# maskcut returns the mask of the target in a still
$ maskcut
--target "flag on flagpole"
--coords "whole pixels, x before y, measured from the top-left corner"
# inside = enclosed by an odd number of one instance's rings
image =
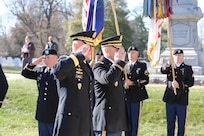
[[[145,8],[147,8],[145,11],[144,15],[149,16],[151,20],[150,25],[148,40],[147,54],[151,65],[154,66],[156,66],[159,62],[160,55],[161,41],[161,28],[164,22],[164,19],[170,17],[170,14],[173,14],[172,7],[172,0],[144,0],[144,4],[147,4],[142,6]]]
[[[96,0],[85,0],[83,1],[82,10],[82,22],[83,30],[86,31],[91,30],[92,26],[93,15],[94,1]]]
[[[92,30],[96,31],[97,35],[96,33],[95,45],[97,45],[102,39],[102,34],[104,30],[104,0],[95,0],[94,9],[93,21],[93,25]]]
[[[150,62],[150,63],[152,66],[156,66],[158,64],[160,56],[161,39],[161,28],[163,24],[163,19],[159,19],[158,16],[158,11],[156,6],[157,6],[156,0],[152,0],[152,1],[153,6],[152,4],[153,10],[152,8],[153,17],[151,19],[150,27],[149,31],[148,42],[148,47],[147,52],[148,58]]]
[[[85,0],[83,1],[82,12],[82,23],[84,31],[88,31],[91,30],[96,31],[95,44],[96,46],[102,39],[102,34],[104,30],[104,1],[102,0]]]

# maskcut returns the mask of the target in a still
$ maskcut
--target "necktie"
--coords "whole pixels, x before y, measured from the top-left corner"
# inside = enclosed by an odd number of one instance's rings
[[[130,69],[134,68],[133,67],[133,64],[130,64]]]
[[[130,65],[130,70],[132,70],[133,66],[133,64]]]

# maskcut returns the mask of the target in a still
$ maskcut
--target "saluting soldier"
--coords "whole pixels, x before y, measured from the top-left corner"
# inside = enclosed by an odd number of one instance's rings
[[[43,51],[43,55],[32,62],[27,64],[22,71],[22,75],[27,78],[32,79],[37,81],[38,93],[37,105],[36,110],[36,115],[35,117],[37,121],[38,119],[38,126],[39,136],[52,136],[55,118],[57,110],[58,102],[58,97],[57,90],[56,81],[53,74],[53,66],[56,62],[58,57],[57,58],[57,53],[55,50],[51,49],[47,49]],[[41,67],[36,70],[34,68],[38,65],[42,62],[43,62],[43,60],[46,66]]]
[[[92,114],[93,100],[93,74],[91,69],[87,61],[87,60],[91,58],[91,51],[93,47],[94,43],[95,31],[89,31],[85,32],[81,32],[73,34],[70,36],[73,40],[72,44],[72,48],[73,54],[60,58],[54,67],[54,73],[56,77],[59,81],[60,86],[58,90],[59,98],[59,104],[56,118],[55,123],[54,132],[53,136],[92,136],[93,134]]]
[[[141,62],[138,60],[139,52],[136,46],[130,46],[128,49],[128,60],[129,60],[126,67],[127,75],[128,79],[126,81],[126,87],[127,85],[126,92],[127,103],[128,115],[131,128],[130,131],[126,131],[125,134],[127,136],[137,136],[138,134],[138,130],[140,115],[142,108],[142,104],[145,99],[148,99],[148,95],[145,87],[149,82],[149,75],[146,64],[147,63]]]
[[[8,88],[8,83],[5,75],[2,69],[1,64],[0,66],[0,109],[2,107],[3,101],[6,95]]]
[[[125,57],[126,53],[123,47],[122,46],[122,36],[115,36],[103,40],[100,42],[103,54],[103,56],[99,62],[94,65],[93,70],[95,81],[94,89],[95,95],[95,104],[93,112],[93,125],[95,136],[100,136],[106,134],[106,136],[121,136],[122,132],[123,131],[128,130],[129,126],[128,121],[127,111],[125,102],[124,89],[124,76],[123,72],[125,64]]]
[[[185,134],[185,129],[187,109],[189,93],[189,87],[192,87],[194,84],[194,77],[192,67],[189,65],[187,65],[183,62],[184,58],[184,53],[182,49],[176,49],[173,54],[173,58],[169,58],[171,59],[161,67],[161,73],[166,74],[167,74],[167,84],[165,92],[163,98],[163,100],[166,104],[166,108],[167,128],[167,136],[174,136],[175,130],[175,126],[176,116],[178,120],[178,131],[177,135],[180,136],[184,136]],[[172,68],[172,64],[174,65],[175,77],[175,81],[173,81]],[[176,88],[176,93],[174,93],[174,88]]]

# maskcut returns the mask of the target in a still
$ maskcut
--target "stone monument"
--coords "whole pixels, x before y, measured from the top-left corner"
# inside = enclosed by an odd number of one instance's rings
[[[172,45],[172,50],[179,48],[184,50],[184,56],[185,54],[184,62],[187,64],[192,65],[193,70],[195,75],[200,75],[204,74],[204,61],[203,56],[204,58],[204,51],[203,53],[201,47],[202,46],[198,45],[198,41],[197,24],[199,18],[200,20],[203,16],[201,9],[197,5],[197,0],[173,0],[173,13],[170,18],[169,21],[170,25],[170,29]],[[160,58],[160,64],[161,65],[156,68],[156,73],[160,73],[160,68],[162,63],[167,61],[168,59],[169,61],[170,53],[169,44],[167,48],[161,55]]]

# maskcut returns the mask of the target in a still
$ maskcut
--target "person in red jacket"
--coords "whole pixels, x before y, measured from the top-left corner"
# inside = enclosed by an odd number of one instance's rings
[[[22,48],[21,51],[23,60],[22,58],[23,65],[22,63],[22,68],[24,68],[24,66],[28,63],[32,62],[33,56],[34,58],[35,51],[35,47],[33,43],[33,41],[32,43],[29,36],[26,36],[25,39],[25,43]]]

